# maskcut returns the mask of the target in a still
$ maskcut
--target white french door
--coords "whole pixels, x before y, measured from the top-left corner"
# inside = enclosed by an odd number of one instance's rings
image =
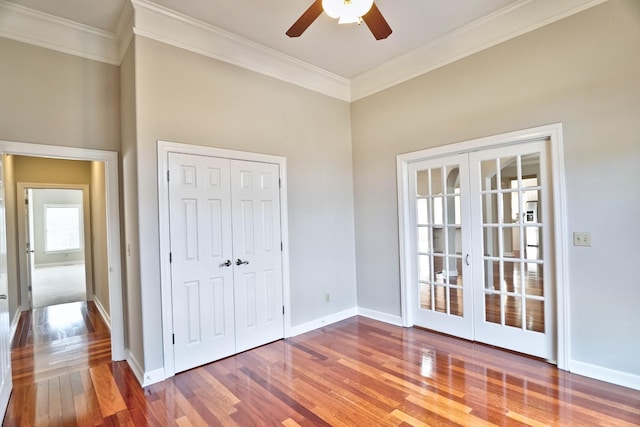
[[[473,260],[474,269],[475,327],[475,340],[543,358],[552,358],[554,322],[551,314],[555,306],[553,296],[555,291],[548,273],[552,264],[551,249],[551,206],[550,187],[547,182],[547,165],[546,140],[480,151],[469,154],[469,163],[472,180],[471,201],[474,233]]]
[[[549,273],[552,261],[550,226],[551,192],[547,182],[547,140],[542,140],[424,160],[410,164],[408,170],[410,239],[413,286],[413,317],[415,325],[544,358],[552,358],[554,341],[553,296],[554,292]]]
[[[414,207],[410,211],[413,233],[412,245],[415,255],[414,278],[415,276],[414,319],[416,324],[446,333],[468,339],[473,339],[471,272],[468,254],[471,250],[471,229],[469,203],[469,181],[467,164],[468,160],[467,155],[457,155],[444,158],[432,159],[409,165],[409,191],[413,196]]]
[[[174,358],[175,372],[179,372],[282,338],[284,334],[283,324],[282,267],[280,257],[280,233],[279,174],[278,165],[187,154],[169,153],[169,213],[171,256],[172,309],[174,338]]]

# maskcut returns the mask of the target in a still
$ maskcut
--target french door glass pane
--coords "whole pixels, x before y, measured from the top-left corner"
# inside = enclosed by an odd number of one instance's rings
[[[533,263],[527,262],[529,263],[525,263],[525,291],[526,295],[531,296],[544,296],[543,279],[543,264]]]
[[[542,300],[527,298],[526,301],[526,310],[527,314],[526,321],[526,329],[530,331],[539,332],[544,333],[545,329],[544,314],[544,301]]]
[[[431,310],[432,304],[431,293],[431,289],[432,285],[428,283],[419,283],[419,291],[420,307],[424,309]]]
[[[483,241],[484,255],[488,257],[497,257],[499,252],[499,231],[498,227],[483,227]]]

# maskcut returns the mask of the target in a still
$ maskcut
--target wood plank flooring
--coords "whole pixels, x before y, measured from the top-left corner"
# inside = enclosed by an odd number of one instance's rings
[[[294,338],[283,340],[179,374],[163,382],[141,389],[126,362],[110,362],[104,327],[94,307],[80,304],[81,322],[55,320],[48,308],[24,315],[14,342],[14,389],[3,426],[55,425],[60,426],[381,426],[485,426],[498,425],[521,426],[623,426],[640,425],[640,392],[563,372],[542,361],[414,328],[404,329],[360,317],[355,317]]]

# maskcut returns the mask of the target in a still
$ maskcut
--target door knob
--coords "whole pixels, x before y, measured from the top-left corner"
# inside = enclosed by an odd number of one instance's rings
[[[231,266],[232,263],[231,260],[227,260],[219,265],[221,266],[219,267],[227,267]]]
[[[245,265],[249,264],[249,261],[242,261],[241,259],[237,259],[236,261],[236,265],[239,266],[244,264]]]
[[[7,299],[7,295],[5,294],[1,294],[0,296],[0,300],[5,300]]]

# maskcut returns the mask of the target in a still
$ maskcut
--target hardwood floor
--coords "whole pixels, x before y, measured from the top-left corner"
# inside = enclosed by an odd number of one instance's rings
[[[91,304],[80,304],[79,309],[60,311],[74,314],[73,321],[56,320],[51,308],[38,309],[24,315],[14,341],[14,389],[3,425],[109,426],[114,425],[145,426],[255,426],[404,426],[447,425],[611,426],[640,425],[640,392],[566,373],[542,361],[418,329],[404,329],[360,317],[355,317],[294,338],[278,341],[214,363],[179,374],[163,382],[141,389],[127,363],[109,361],[108,332]]]

